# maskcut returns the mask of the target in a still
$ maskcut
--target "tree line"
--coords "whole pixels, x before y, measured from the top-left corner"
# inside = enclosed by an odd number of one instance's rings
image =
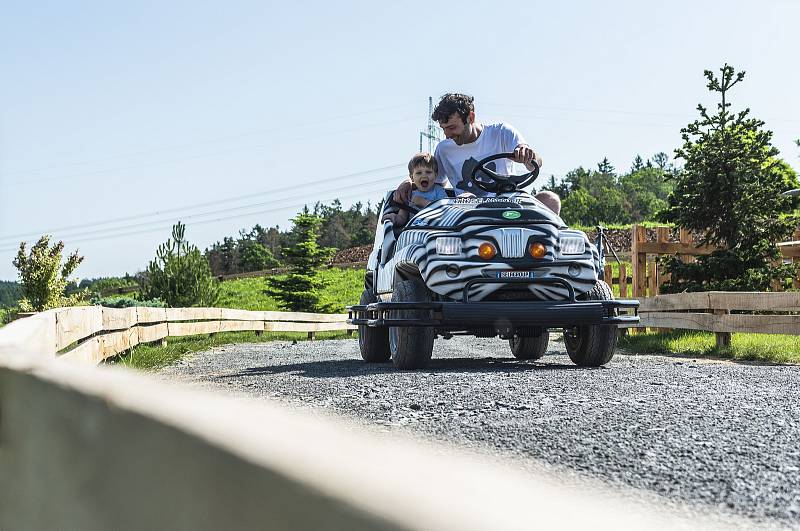
[[[287,230],[281,230],[280,226],[265,228],[258,224],[249,230],[241,229],[237,237],[225,237],[204,250],[204,254],[208,261],[213,275],[217,276],[263,270],[281,266],[291,265],[293,258],[285,253],[285,249],[291,248],[307,235],[304,229],[295,224]],[[299,214],[316,216],[321,219],[317,234],[317,245],[327,248],[342,249],[371,244],[373,239],[381,204],[372,207],[370,203],[357,202],[348,209],[343,208],[338,198],[328,205],[317,202],[311,210],[306,206]]]

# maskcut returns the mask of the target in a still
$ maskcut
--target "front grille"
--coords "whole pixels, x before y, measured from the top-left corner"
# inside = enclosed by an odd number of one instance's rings
[[[524,256],[525,248],[525,242],[522,229],[516,228],[501,228],[500,241],[501,253],[504,258],[520,258]]]

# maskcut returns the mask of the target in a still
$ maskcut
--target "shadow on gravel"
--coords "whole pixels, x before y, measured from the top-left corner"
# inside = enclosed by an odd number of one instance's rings
[[[390,362],[382,363],[368,364],[359,359],[339,360],[329,360],[247,368],[236,373],[218,376],[217,379],[225,379],[258,375],[267,375],[287,373],[294,373],[311,378],[353,377],[377,374],[406,373],[431,374],[444,373],[505,373],[531,371],[564,370],[598,370],[578,367],[574,365],[547,363],[509,359],[487,358],[443,358],[432,360],[428,367],[413,371],[396,370]]]

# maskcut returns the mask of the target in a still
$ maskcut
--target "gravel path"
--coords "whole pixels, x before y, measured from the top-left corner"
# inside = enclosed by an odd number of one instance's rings
[[[332,411],[384,429],[402,429],[490,452],[534,466],[542,462],[556,465],[562,472],[589,476],[620,487],[654,493],[673,504],[700,504],[722,514],[740,515],[763,523],[800,527],[800,367],[743,364],[672,357],[617,355],[605,369],[583,369],[573,366],[554,333],[547,356],[535,363],[511,359],[507,343],[496,339],[457,338],[437,341],[430,368],[413,372],[395,371],[390,364],[368,365],[361,361],[356,340],[238,344],[199,353],[161,372],[162,378],[183,380],[244,395],[272,398],[318,411]]]

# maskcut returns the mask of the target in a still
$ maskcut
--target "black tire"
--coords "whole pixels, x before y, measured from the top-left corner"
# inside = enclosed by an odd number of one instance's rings
[[[578,366],[597,367],[607,364],[613,357],[617,342],[617,327],[613,325],[586,325],[564,330],[564,342],[570,359]],[[585,300],[613,300],[613,295],[610,286],[600,279],[593,289],[586,295]]]
[[[387,362],[390,358],[388,331],[388,327],[371,327],[364,325],[358,325],[359,343],[359,347],[363,360],[368,363],[376,363]],[[370,290],[363,290],[359,304],[362,305],[378,302],[375,296]]]
[[[515,336],[509,339],[509,345],[512,353],[515,358],[525,360],[537,360],[544,356],[547,350],[549,339],[549,333],[545,328],[540,335],[531,337],[521,337]]]
[[[394,366],[400,369],[415,369],[424,368],[431,360],[435,334],[434,327],[389,327],[389,341],[391,356]],[[415,280],[405,280],[399,282],[395,285],[392,297],[392,302],[431,302],[430,293],[421,281]],[[393,318],[410,319],[427,319],[431,316],[429,311],[421,310],[396,310],[389,313]]]

